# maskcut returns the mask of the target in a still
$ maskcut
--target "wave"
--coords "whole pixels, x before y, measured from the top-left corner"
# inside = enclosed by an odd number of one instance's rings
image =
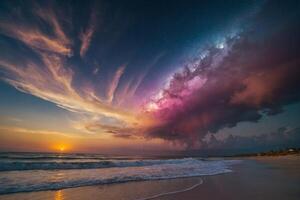
[[[51,159],[59,160],[73,160],[71,159],[78,160],[82,159],[85,160],[89,159],[102,160],[109,159],[122,160],[126,159],[130,160],[135,158],[130,157],[120,156],[107,156],[96,154],[64,154],[46,153],[0,153],[0,161],[1,159],[18,160],[53,160]]]
[[[0,155],[0,159],[4,159],[21,160],[50,160],[54,159],[57,160],[61,159],[62,160],[66,160],[70,159],[70,160],[74,159],[78,160],[81,159],[85,159],[83,160],[90,159],[103,160],[106,158],[96,157],[87,157],[81,156],[83,157],[75,156],[14,156],[2,155],[1,157]]]
[[[0,171],[4,171],[27,170],[49,170],[70,169],[95,169],[99,168],[122,167],[130,167],[147,166],[161,164],[172,164],[177,163],[186,162],[189,158],[185,159],[179,159],[157,160],[107,160],[96,162],[0,162]]]
[[[0,181],[0,194],[14,193],[19,192],[26,192],[46,190],[55,190],[74,187],[95,185],[98,184],[104,184],[119,183],[131,181],[139,181],[154,180],[169,179],[200,176],[208,175],[212,175],[231,172],[230,166],[240,161],[228,160],[224,160],[206,161],[190,158],[184,159],[161,160],[151,161],[140,161],[144,166],[121,167],[94,169],[70,170],[53,170],[25,171],[19,171],[1,172]],[[145,165],[145,163],[149,163],[153,163],[150,165]]]

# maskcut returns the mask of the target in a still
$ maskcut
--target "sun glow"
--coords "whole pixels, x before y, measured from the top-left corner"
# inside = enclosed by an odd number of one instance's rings
[[[55,151],[62,152],[68,151],[69,149],[69,147],[65,144],[58,144],[54,146]]]

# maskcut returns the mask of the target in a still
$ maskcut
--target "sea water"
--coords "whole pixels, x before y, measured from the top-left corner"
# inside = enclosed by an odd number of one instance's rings
[[[121,183],[131,181],[136,181],[157,180],[199,176],[212,175],[231,172],[230,166],[240,161],[234,160],[206,160],[199,158],[176,158],[176,159],[140,157],[108,156],[93,154],[61,154],[39,153],[0,153],[0,194],[4,194],[20,192],[26,192],[48,190],[56,190],[66,188],[102,184]]]

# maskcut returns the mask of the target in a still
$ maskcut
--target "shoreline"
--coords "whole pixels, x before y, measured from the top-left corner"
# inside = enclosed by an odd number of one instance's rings
[[[155,199],[169,195],[172,195],[184,192],[190,191],[199,186],[202,184],[203,184],[203,180],[200,176],[199,178],[198,176],[199,182],[195,184],[190,187],[179,190],[177,190],[169,192],[162,193],[158,194],[148,197],[144,197],[140,199],[136,199],[139,200],[146,200]]]

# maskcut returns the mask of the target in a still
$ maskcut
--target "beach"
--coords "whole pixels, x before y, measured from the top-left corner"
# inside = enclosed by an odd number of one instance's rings
[[[277,200],[286,199],[293,200],[299,199],[300,193],[299,184],[300,186],[300,156],[297,155],[293,156],[267,157],[237,158],[243,162],[232,166],[232,172],[223,174],[166,180],[136,181],[123,183],[100,185],[89,186],[56,190],[17,193],[0,195],[1,200],[27,199],[36,200],[38,199],[51,200],[101,199],[110,200],[136,200],[157,199],[168,200],[173,199],[178,200],[195,199],[208,199],[212,200],[223,199],[247,199],[268,199]]]

